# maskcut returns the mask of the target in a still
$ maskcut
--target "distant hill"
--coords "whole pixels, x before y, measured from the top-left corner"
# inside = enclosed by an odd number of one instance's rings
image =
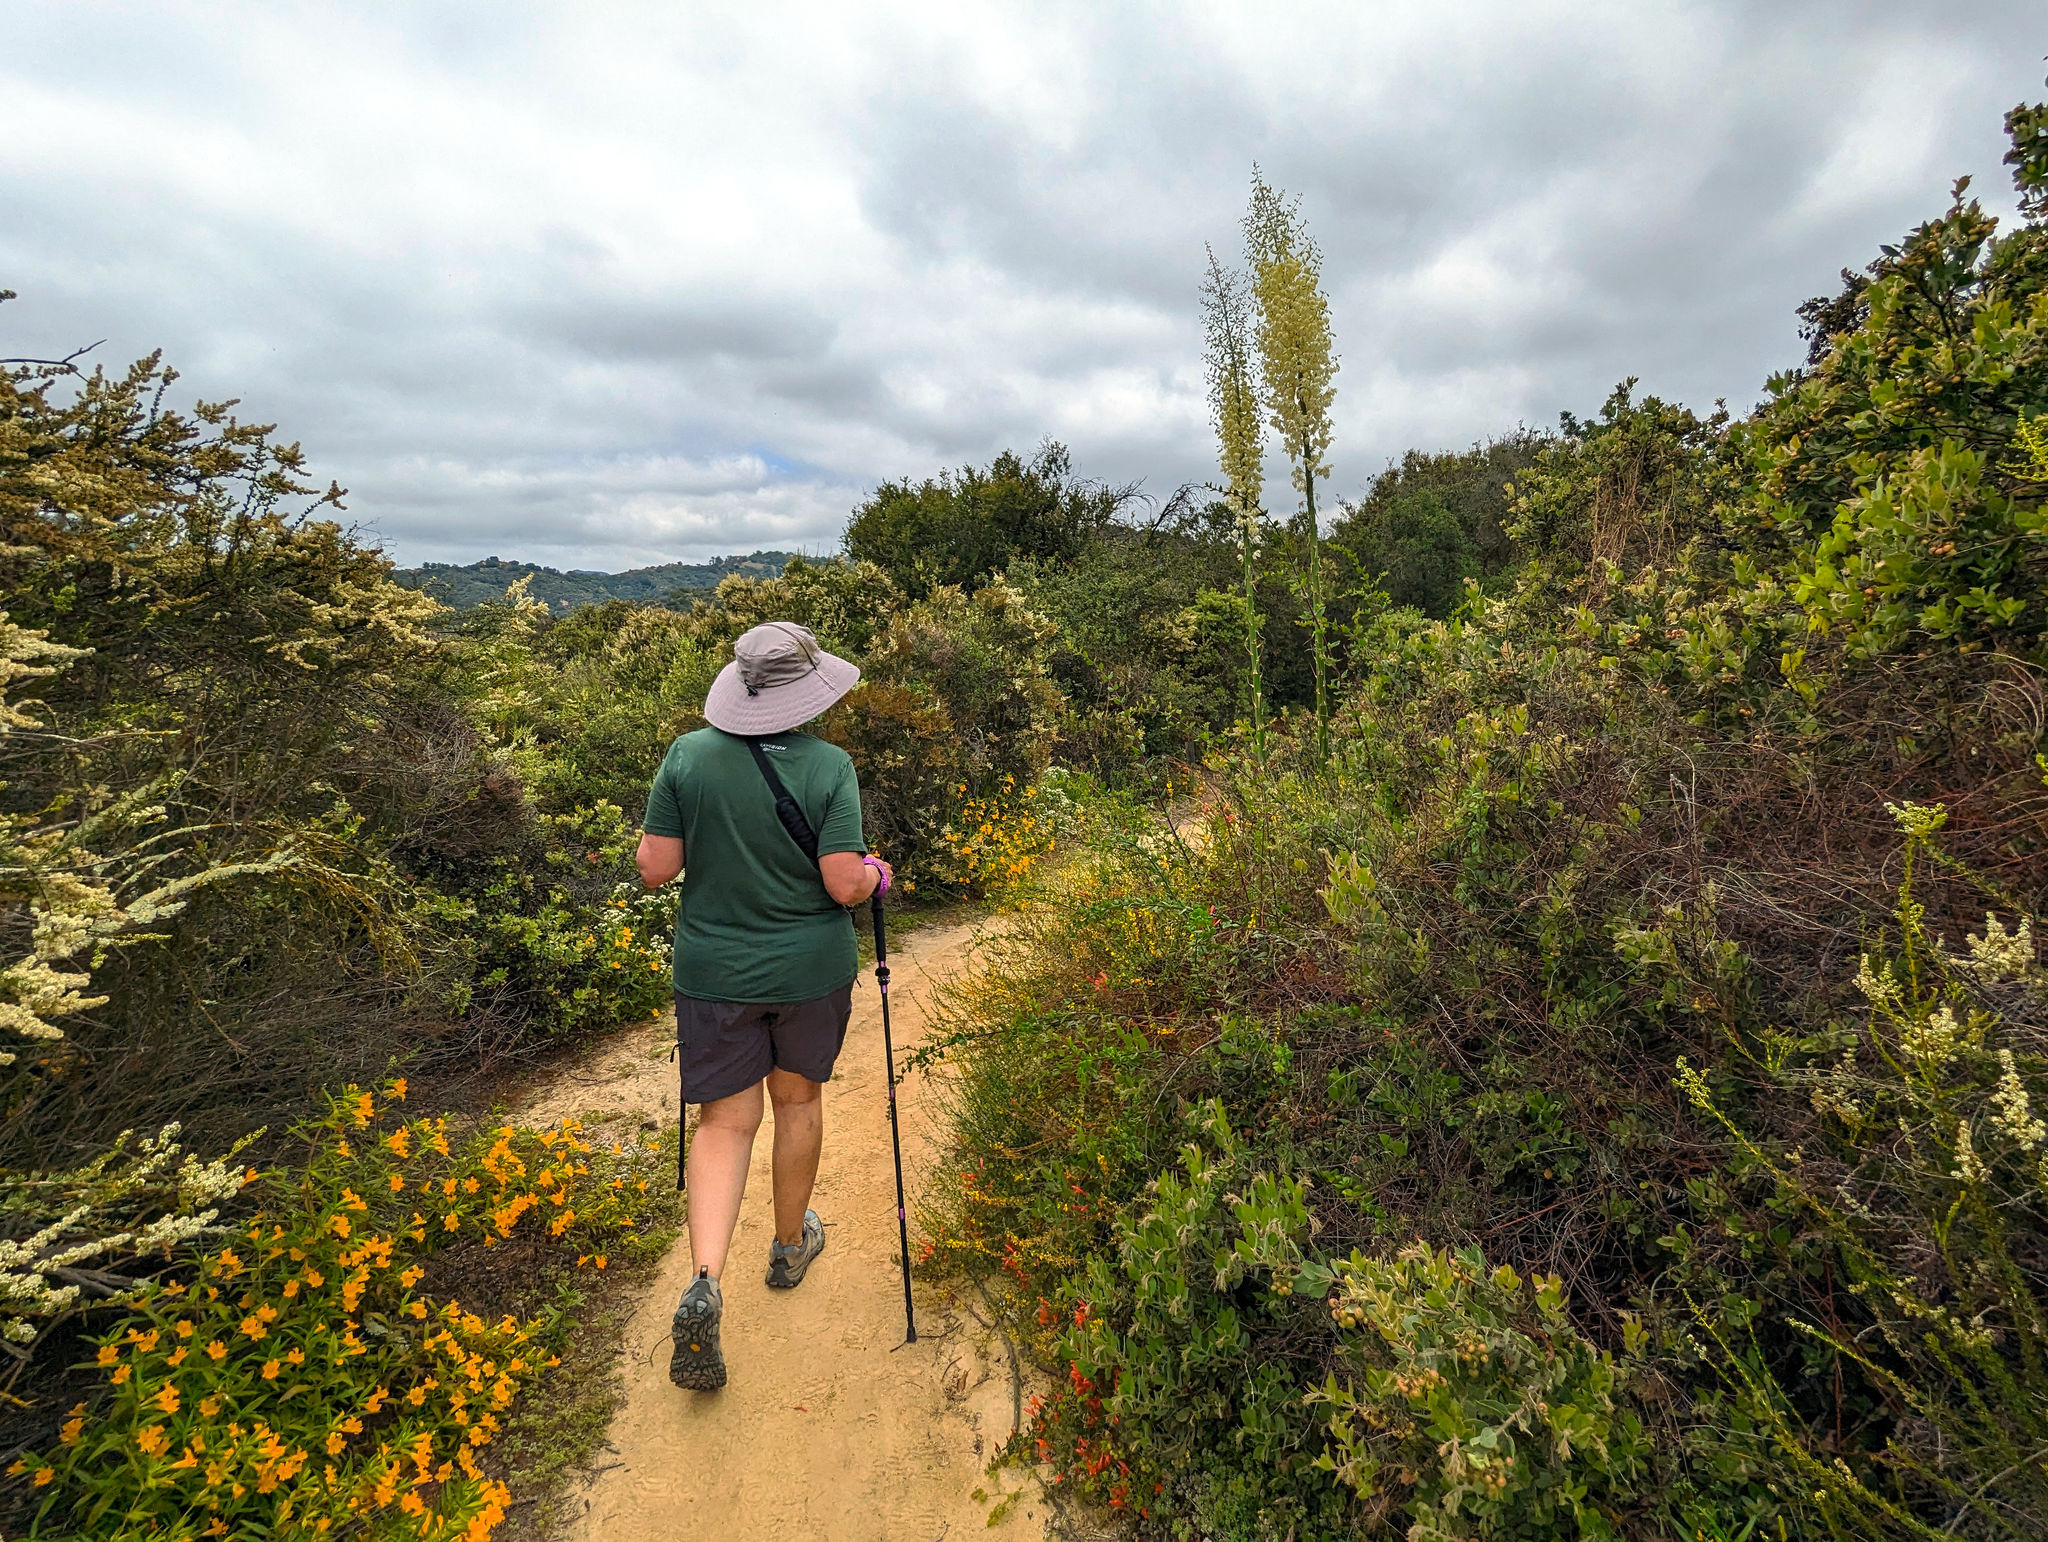
[[[529,593],[558,613],[611,600],[680,606],[709,593],[727,576],[772,577],[780,574],[792,555],[781,551],[757,551],[749,555],[720,557],[700,564],[672,563],[613,574],[582,570],[560,571],[539,565],[490,557],[465,565],[438,563],[394,571],[393,578],[408,587],[425,591],[452,607],[465,608],[501,598],[512,584],[530,575]]]

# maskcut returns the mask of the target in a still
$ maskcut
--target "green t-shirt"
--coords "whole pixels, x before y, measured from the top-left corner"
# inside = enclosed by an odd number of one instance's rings
[[[685,866],[674,941],[673,980],[678,993],[696,999],[768,1004],[810,1001],[848,984],[859,970],[852,916],[828,895],[816,865],[805,856],[777,817],[773,795],[743,740],[708,726],[675,739],[653,781],[643,831],[683,839]],[[846,751],[804,733],[790,732],[759,741],[819,838],[819,853],[865,852],[857,775]]]

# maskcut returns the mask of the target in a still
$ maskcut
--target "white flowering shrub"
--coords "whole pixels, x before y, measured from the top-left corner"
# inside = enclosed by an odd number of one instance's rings
[[[76,1170],[52,1173],[0,1172],[0,1340],[19,1359],[49,1326],[83,1309],[127,1305],[147,1290],[147,1281],[125,1271],[152,1259],[167,1260],[178,1250],[221,1232],[220,1207],[254,1176],[235,1159],[255,1136],[248,1137],[222,1158],[207,1162],[181,1148],[176,1123],[131,1144],[132,1132],[124,1132],[111,1149]]]
[[[0,965],[0,1068],[32,1069],[65,1037],[60,1020],[103,1004],[106,998],[89,994],[92,971],[110,948],[152,940],[151,928],[178,915],[192,891],[235,877],[293,866],[296,854],[284,850],[251,862],[211,865],[165,883],[146,885],[154,863],[131,846],[132,832],[164,818],[147,788],[124,796],[97,799],[91,789],[77,789],[58,807],[31,814],[0,814],[0,915],[6,919],[5,942],[13,956]],[[41,728],[33,700],[11,698],[21,684],[50,677],[84,655],[84,651],[52,643],[43,632],[18,627],[0,610],[0,748],[12,735]]]
[[[1937,846],[1944,810],[1909,804],[1891,810],[1906,843],[1893,937],[1863,952],[1855,981],[1867,1014],[1838,1040],[1831,1059],[1787,1074],[1821,1116],[1826,1149],[1784,1149],[1738,1125],[1705,1075],[1680,1059],[1679,1084],[1689,1099],[1733,1137],[1749,1165],[1775,1188],[1770,1210],[1800,1217],[1832,1256],[1841,1288],[1830,1319],[1797,1311],[1780,1321],[1819,1355],[1859,1365],[1884,1405],[1861,1413],[1890,1431],[1876,1460],[1846,1461],[1829,1429],[1814,1427],[1755,1346],[1730,1330],[1728,1313],[1698,1314],[1742,1411],[1789,1462],[1807,1501],[1832,1536],[1934,1536],[1919,1518],[1937,1503],[1959,1535],[2021,1538],[2048,1505],[2048,1339],[2048,1126],[2037,1112],[2048,1092],[2048,1066],[2037,1030],[2048,1017],[2048,979],[2035,963],[2030,919],[2010,929],[1993,913],[1956,955],[1931,933],[1914,885],[1930,860],[1956,869]],[[1743,1224],[1731,1209],[1721,1224],[1737,1231]]]
[[[139,794],[88,806],[83,791],[69,808],[0,816],[0,1027],[0,1098],[12,1106],[29,1078],[63,1074],[64,1019],[104,1004],[106,998],[92,993],[92,971],[110,949],[150,940],[155,926],[178,914],[191,890],[238,875],[291,865],[289,852],[255,862],[214,865],[164,884],[148,884],[152,863],[134,847],[132,831],[161,820],[162,811]],[[240,1189],[245,1175],[234,1159],[247,1141],[213,1162],[184,1151],[176,1123],[132,1144],[130,1131],[92,1161],[66,1172],[0,1171],[0,1346],[20,1361],[43,1331],[77,1311],[131,1302],[145,1282],[123,1271],[152,1256],[162,1259],[215,1230],[221,1203]],[[15,693],[84,656],[0,615],[0,746],[8,736],[40,729],[34,702]]]
[[[0,816],[0,902],[27,908],[30,921],[28,949],[0,972],[0,1067],[14,1064],[23,1046],[40,1046],[63,1037],[57,1020],[100,1002],[81,993],[90,976],[67,965],[119,911],[107,886],[65,860],[69,834],[63,827],[28,816]],[[50,642],[45,633],[19,628],[0,611],[0,738],[43,726],[30,710],[34,701],[11,699],[22,685],[49,677],[81,655],[80,651]]]

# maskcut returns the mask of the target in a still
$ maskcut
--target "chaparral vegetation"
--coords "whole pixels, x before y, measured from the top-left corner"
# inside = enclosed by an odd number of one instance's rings
[[[2007,114],[2020,218],[2003,230],[1959,182],[1950,205],[1799,311],[1808,353],[1741,419],[1618,389],[1593,415],[1402,461],[1349,484],[1331,410],[1342,381],[1317,248],[1299,203],[1255,176],[1238,271],[1211,253],[1201,290],[1219,481],[1162,501],[1086,478],[1057,443],[877,489],[851,516],[841,556],[727,575],[708,596],[549,606],[522,581],[462,609],[400,583],[295,445],[222,402],[186,403],[161,359],[110,372],[62,358],[0,369],[0,1465],[0,1531],[29,1537],[489,1537],[534,1476],[511,1435],[616,1278],[664,1246],[675,1131],[507,1121],[492,1102],[505,1072],[666,1004],[668,901],[630,881],[644,780],[749,625],[795,619],[865,674],[818,728],[857,760],[870,839],[897,863],[909,903],[971,894],[1011,911],[917,1064],[948,1096],[947,1155],[923,1202],[923,1268],[976,1282],[1043,1377],[1005,1461],[1034,1471],[1072,1530],[1149,1539],[2038,1537],[2048,1530],[2048,985],[2033,938],[2048,884],[2048,107]]]

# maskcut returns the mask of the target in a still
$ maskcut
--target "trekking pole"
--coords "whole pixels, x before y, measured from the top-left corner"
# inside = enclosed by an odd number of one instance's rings
[[[896,1088],[896,1076],[889,1013],[889,989],[890,973],[886,958],[885,927],[882,894],[879,886],[872,899],[876,960],[876,977],[880,993],[882,1024],[888,1075],[888,1093],[907,1332],[906,1343],[917,1342],[912,1298],[906,1212]]]

